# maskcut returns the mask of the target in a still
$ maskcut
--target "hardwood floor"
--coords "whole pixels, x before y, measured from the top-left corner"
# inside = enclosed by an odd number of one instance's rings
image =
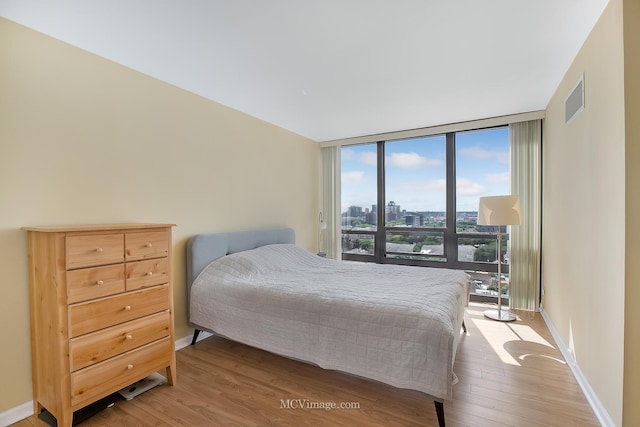
[[[399,389],[338,372],[325,370],[216,337],[211,337],[177,352],[178,383],[175,387],[161,386],[146,392],[129,401],[121,400],[81,424],[83,427],[136,426],[436,426],[437,422],[433,402],[423,393]],[[453,400],[444,403],[447,426],[595,426],[599,424],[539,314],[518,311],[519,320],[511,323],[501,323],[485,319],[482,313],[486,305],[472,303],[465,316],[468,333],[460,339],[454,370],[460,381],[454,388]],[[33,416],[13,425],[17,427],[43,427],[49,425]],[[352,407],[325,409],[333,403]]]

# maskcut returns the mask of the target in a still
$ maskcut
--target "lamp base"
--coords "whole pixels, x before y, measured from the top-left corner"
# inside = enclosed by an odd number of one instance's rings
[[[508,311],[501,310],[500,314],[499,311],[494,309],[484,311],[484,316],[493,320],[505,322],[508,322],[516,320],[517,316]]]

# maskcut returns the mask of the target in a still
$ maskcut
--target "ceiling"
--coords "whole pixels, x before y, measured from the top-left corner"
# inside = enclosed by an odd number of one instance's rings
[[[544,109],[609,0],[332,0],[316,1],[294,0],[68,0],[62,1],[0,0],[0,16],[4,17],[131,68],[319,142],[459,122]]]

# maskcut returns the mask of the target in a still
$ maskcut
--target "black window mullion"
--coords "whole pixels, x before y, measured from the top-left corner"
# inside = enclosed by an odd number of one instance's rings
[[[375,262],[382,263],[385,257],[386,249],[386,238],[385,191],[385,148],[384,141],[379,141],[377,144],[377,200],[377,225],[375,239],[375,247],[374,254]]]
[[[446,226],[444,237],[444,250],[447,261],[446,260],[447,267],[454,268],[458,260],[458,247],[456,233],[456,187],[455,154],[455,133],[447,133],[446,136]]]

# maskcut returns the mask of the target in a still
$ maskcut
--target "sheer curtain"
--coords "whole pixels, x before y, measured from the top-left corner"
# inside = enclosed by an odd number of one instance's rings
[[[340,146],[321,147],[321,189],[320,193],[321,199],[320,204],[322,217],[327,226],[324,230],[319,229],[319,251],[323,251],[327,253],[327,258],[339,259],[341,252],[339,234],[340,220],[340,200],[341,196],[340,187]]]
[[[510,232],[511,247],[510,268],[510,306],[514,308],[536,311],[539,307],[540,294],[541,202],[541,147],[542,125],[541,120],[535,120],[510,124],[511,176],[511,193],[520,196],[522,213],[522,224],[518,226],[512,226]]]

